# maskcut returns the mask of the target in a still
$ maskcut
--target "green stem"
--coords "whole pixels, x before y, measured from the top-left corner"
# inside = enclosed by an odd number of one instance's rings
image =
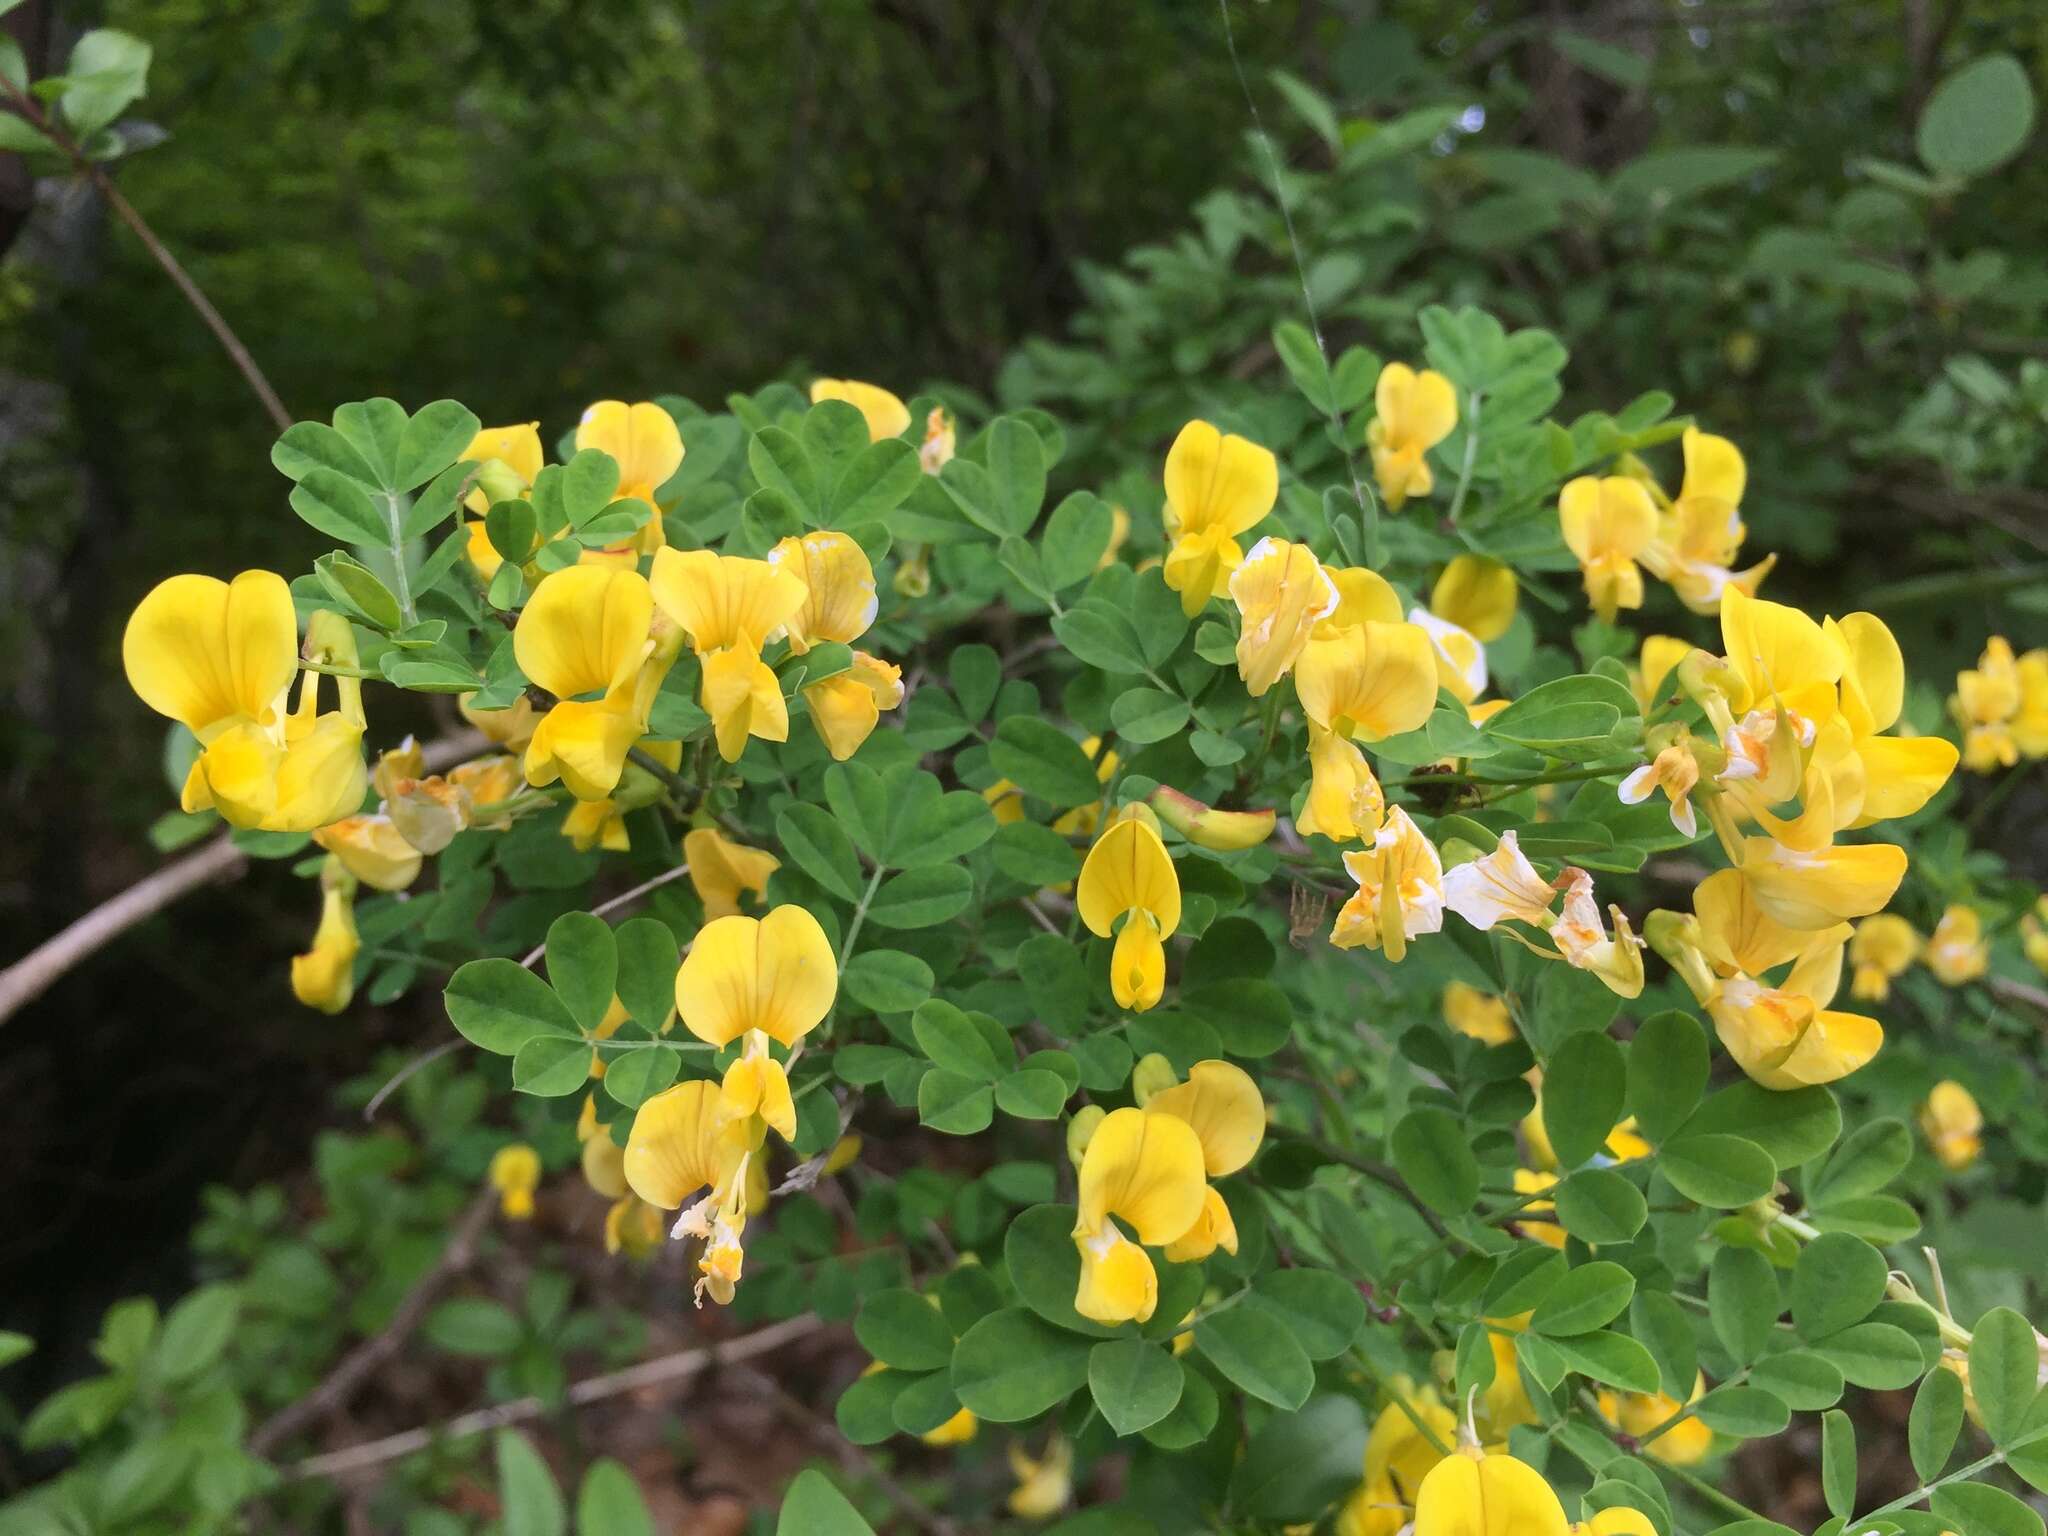
[[[383,681],[383,674],[375,671],[334,663],[315,662],[302,660],[300,664],[302,670],[322,675]]]
[[[1373,1381],[1384,1397],[1398,1407],[1416,1429],[1440,1456],[1447,1457],[1454,1453],[1454,1448],[1445,1442],[1436,1429],[1423,1418],[1405,1396],[1401,1394],[1381,1372],[1376,1364],[1360,1349],[1353,1347],[1348,1355]]]
[[[1467,439],[1458,483],[1447,514],[1447,521],[1456,527],[1468,494],[1475,467],[1480,434],[1481,395],[1473,390],[1468,401]]]
[[[406,561],[404,529],[404,510],[401,506],[401,497],[396,492],[386,492],[382,494],[389,531],[389,539],[396,596],[405,622],[408,627],[418,621]]]
[[[837,962],[839,970],[843,972],[864,922],[871,902],[883,879],[884,869],[879,865],[873,873],[867,886],[856,905],[840,948]]]
[[[1987,1455],[1957,1470],[1922,1485],[1911,1492],[1860,1516],[1855,1523],[1858,1527],[1866,1527],[1873,1521],[1891,1512],[1907,1508],[1928,1497],[1936,1488],[1952,1483],[1966,1480],[1981,1472],[2001,1464],[2007,1459],[2003,1450],[1995,1450]]]

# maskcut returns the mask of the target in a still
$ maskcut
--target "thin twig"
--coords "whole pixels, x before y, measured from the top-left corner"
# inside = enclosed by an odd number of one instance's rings
[[[580,1406],[640,1389],[685,1380],[713,1366],[751,1359],[821,1330],[825,1326],[815,1315],[805,1314],[726,1342],[692,1348],[572,1384],[565,1395],[569,1405]],[[535,1395],[467,1413],[444,1423],[424,1426],[303,1460],[279,1470],[282,1482],[337,1476],[375,1466],[424,1449],[439,1439],[458,1439],[539,1417],[552,1406]]]
[[[416,1281],[384,1328],[349,1352],[318,1386],[268,1419],[250,1438],[249,1451],[263,1457],[272,1448],[344,1409],[358,1388],[408,1342],[442,1287],[474,1260],[477,1241],[498,1203],[497,1192],[487,1187],[474,1197],[457,1224],[450,1241],[435,1264]]]

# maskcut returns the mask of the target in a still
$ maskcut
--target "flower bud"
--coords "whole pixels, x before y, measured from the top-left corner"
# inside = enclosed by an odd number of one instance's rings
[[[528,487],[515,470],[501,460],[494,458],[484,462],[479,468],[475,484],[483,492],[489,503],[520,499],[527,494]]]
[[[1217,809],[1163,784],[1145,802],[1161,821],[1174,828],[1195,845],[1213,851],[1239,851],[1260,845],[1271,835],[1277,821],[1274,810],[1248,811],[1227,811]]]
[[[1075,1113],[1067,1129],[1066,1142],[1068,1157],[1078,1170],[1087,1147],[1095,1133],[1106,1117],[1106,1111],[1101,1105],[1091,1104],[1083,1107]]]
[[[1155,1052],[1140,1058],[1133,1069],[1130,1084],[1135,1102],[1143,1109],[1156,1095],[1176,1086],[1180,1080],[1166,1056]]]

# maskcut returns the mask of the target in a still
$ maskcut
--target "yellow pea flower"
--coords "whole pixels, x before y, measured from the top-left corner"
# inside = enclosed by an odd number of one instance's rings
[[[1428,608],[1412,608],[1406,618],[1429,634],[1436,660],[1439,685],[1464,704],[1471,704],[1488,686],[1489,678],[1485,646],[1505,633],[1513,619],[1517,603],[1517,584],[1511,568],[1486,557],[1466,553],[1451,559],[1435,583]]]
[[[580,1155],[580,1167],[586,1182],[594,1192],[609,1200],[619,1200],[628,1194],[629,1189],[624,1172],[625,1149],[615,1142],[607,1131],[601,1131],[583,1140]]]
[[[519,794],[525,782],[518,758],[505,754],[493,754],[458,765],[449,771],[446,781],[468,799],[469,815],[468,825],[491,830],[502,830],[512,825],[509,814],[492,814],[495,809]]]
[[[911,421],[909,410],[902,400],[890,391],[879,386],[850,379],[818,378],[810,385],[810,400],[815,404],[828,400],[838,400],[854,406],[865,419],[872,442],[899,437],[909,428]],[[947,455],[950,459],[950,426],[944,430],[948,441]],[[927,442],[931,439],[929,418]]]
[[[2048,756],[2048,648],[2035,648],[2021,655],[2015,662],[2021,701],[2011,721],[2011,730],[2015,744],[2022,754],[2032,760]]]
[[[1160,1246],[1178,1241],[1202,1217],[1209,1192],[1201,1143],[1194,1129],[1178,1116],[1125,1107],[1107,1115],[1088,1142],[1079,1175],[1079,1209],[1074,1235],[1083,1266],[1075,1304],[1083,1316],[1103,1322],[1148,1321],[1157,1303],[1157,1273],[1141,1245]],[[1134,1244],[1112,1220],[1127,1221],[1138,1237]]]
[[[459,695],[458,706],[462,717],[494,744],[515,752],[521,751],[530,740],[540,716],[528,696],[523,693],[507,708],[494,710],[479,709],[474,706],[475,693]]]
[[[1007,1453],[1011,1471],[1018,1483],[1006,1501],[1010,1513],[1025,1519],[1047,1519],[1063,1510],[1071,1500],[1073,1452],[1070,1445],[1056,1428],[1051,1433],[1044,1456],[1037,1459],[1030,1457],[1017,1442],[1011,1442]]]
[[[1335,918],[1329,941],[1338,948],[1366,947],[1380,949],[1395,963],[1405,955],[1407,939],[1441,930],[1444,905],[1444,873],[1438,852],[1404,809],[1395,807],[1389,810],[1369,849],[1343,854],[1344,866],[1359,887]]]
[[[1960,904],[1952,904],[1946,908],[1927,942],[1924,957],[1926,965],[1945,986],[1957,987],[1982,977],[1989,968],[1989,943],[1983,938],[1981,918],[1973,908]]]
[[[632,1259],[645,1259],[659,1248],[664,1237],[664,1222],[661,1210],[628,1191],[608,1208],[603,1228],[605,1250],[609,1256],[624,1252]]]
[[[1891,981],[1905,972],[1921,951],[1922,939],[1906,918],[1890,913],[1878,913],[1858,923],[1849,948],[1849,959],[1852,969],[1852,996],[1860,1000],[1883,1001],[1889,997]]]
[[[1339,606],[1315,629],[1314,638],[1320,640],[1335,638],[1342,631],[1370,621],[1388,624],[1400,624],[1404,617],[1401,599],[1393,587],[1375,571],[1361,567],[1325,567],[1326,573],[1337,590]]]
[[[667,411],[653,402],[628,403],[608,399],[594,403],[583,412],[575,439],[576,450],[594,449],[606,453],[618,464],[619,480],[614,499],[638,499],[654,509],[652,516],[629,540],[605,553],[649,554],[664,548],[665,541],[661,513],[655,493],[678,470],[686,452],[677,424]]]
[[[1613,993],[1627,1000],[1641,995],[1645,982],[1641,940],[1634,935],[1627,916],[1617,904],[1608,906],[1615,930],[1610,939],[1601,920],[1590,873],[1568,865],[1564,873],[1564,902],[1549,932],[1560,955],[1575,968],[1591,972]]]
[[[1974,772],[1987,773],[2012,766],[2019,760],[2019,747],[2012,731],[2012,721],[2019,714],[2023,696],[2022,678],[2010,644],[2003,636],[1990,636],[1976,668],[1959,672],[1949,706],[1964,732],[1962,763]]]
[[[856,649],[849,670],[804,687],[802,693],[817,732],[832,757],[839,762],[850,758],[874,731],[882,713],[900,706],[906,696],[900,667]]]
[[[418,878],[423,862],[421,851],[407,841],[389,815],[356,814],[313,831],[313,842],[334,855],[355,879],[377,890],[391,892],[408,888]]]
[[[919,1436],[921,1443],[936,1448],[944,1448],[972,1442],[978,1432],[978,1420],[970,1410],[962,1408],[941,1425]]]
[[[671,1236],[693,1236],[704,1240],[695,1299],[700,1306],[707,1291],[719,1305],[729,1304],[741,1270],[741,1239],[751,1204],[748,1188],[749,1166],[758,1151],[746,1122],[732,1120],[722,1111],[719,1086],[701,1079],[677,1084],[645,1101],[636,1113],[622,1162],[625,1179],[637,1198],[663,1210],[682,1210]],[[684,1202],[702,1188],[707,1193],[685,1209]]]
[[[1759,907],[1784,927],[1811,932],[1879,912],[1890,902],[1904,876],[1908,860],[1903,848],[1888,844],[1860,844],[1805,850],[1792,848],[1765,836],[1744,839],[1741,870]]]
[[[1963,1085],[1952,1080],[1944,1080],[1934,1085],[1919,1112],[1919,1123],[1936,1158],[1950,1171],[1960,1171],[1975,1161],[1982,1150],[1983,1115],[1973,1096]]]
[[[1442,1015],[1447,1025],[1456,1032],[1491,1046],[1505,1044],[1517,1037],[1506,999],[1483,991],[1465,982],[1454,980],[1446,984],[1441,997]]]
[[[630,851],[630,835],[624,819],[624,812],[616,801],[607,798],[598,800],[581,800],[572,805],[565,816],[560,831],[568,839],[579,853],[599,849],[610,852]]]
[[[1389,511],[1399,511],[1410,497],[1428,496],[1433,490],[1433,476],[1425,454],[1454,430],[1459,416],[1456,395],[1450,380],[1434,370],[1416,371],[1402,362],[1388,362],[1382,369],[1375,388],[1376,417],[1366,431],[1379,490]]]
[[[919,449],[920,466],[923,473],[936,476],[955,455],[957,438],[956,424],[953,417],[942,407],[933,407],[927,416],[923,439]]]
[[[1239,1067],[1216,1059],[1194,1063],[1187,1080],[1138,1097],[1141,1107],[1152,1113],[1170,1114],[1186,1122],[1195,1131],[1202,1150],[1204,1171],[1211,1180],[1228,1176],[1248,1165],[1264,1138],[1267,1110],[1255,1081]],[[1235,1255],[1238,1241],[1234,1220],[1225,1201],[1213,1185],[1206,1191],[1202,1213],[1188,1231],[1165,1248],[1167,1258],[1175,1262],[1200,1261],[1220,1247]]]
[[[787,622],[787,636],[792,652],[803,655],[814,645],[827,642],[849,643],[866,632],[878,613],[878,596],[872,566],[858,543],[842,532],[820,531],[785,538],[766,554],[766,563],[793,576],[803,584],[805,597]]]
[[[725,762],[738,761],[750,736],[780,743],[788,739],[787,705],[774,671],[761,658],[757,647],[744,635],[733,644],[703,657],[700,704],[712,718],[717,749]]]
[[[1363,1458],[1364,1479],[1339,1514],[1336,1527],[1339,1536],[1396,1536],[1409,1522],[1409,1509],[1423,1481],[1444,1457],[1416,1423],[1419,1418],[1442,1443],[1449,1444],[1457,1438],[1456,1418],[1432,1386],[1415,1387],[1403,1377],[1395,1377],[1388,1386],[1406,1402],[1390,1402],[1382,1407],[1371,1426]]]
[[[1076,890],[1077,911],[1090,931],[1100,937],[1117,938],[1111,964],[1112,993],[1119,1006],[1141,1013],[1156,1005],[1162,995],[1165,975],[1164,941],[1177,929],[1181,912],[1180,887],[1173,864],[1145,807],[1127,807],[1096,841],[1083,864]]]
[[[1663,506],[1656,536],[1642,553],[1642,565],[1671,586],[1689,610],[1710,615],[1717,611],[1723,592],[1732,586],[1752,597],[1776,562],[1773,554],[1743,573],[1730,569],[1748,532],[1739,515],[1739,504],[1746,487],[1746,466],[1741,452],[1732,441],[1689,427],[1683,435],[1684,476],[1677,499]],[[1652,494],[1662,501],[1662,493],[1651,484]]]
[[[1611,622],[1619,608],[1640,608],[1643,596],[1642,572],[1636,563],[1656,533],[1656,508],[1640,483],[1622,476],[1581,476],[1566,483],[1559,496],[1560,523],[1565,543],[1580,563],[1589,600],[1597,616]]]
[[[1645,1513],[1628,1505],[1613,1505],[1595,1512],[1588,1521],[1576,1523],[1572,1526],[1572,1536],[1658,1536],[1655,1525]]]
[[[487,582],[504,562],[491,544],[482,519],[493,500],[508,499],[529,489],[543,466],[544,454],[536,421],[480,430],[458,458],[481,466],[480,482],[464,499],[465,508],[479,516],[468,524],[466,554]]]
[[[1120,504],[1111,504],[1112,521],[1110,538],[1096,564],[1096,570],[1104,570],[1117,563],[1122,549],[1127,541],[1131,526],[1131,516],[1128,510]]]
[[[1664,684],[1693,647],[1688,641],[1667,635],[1648,635],[1642,640],[1636,665],[1630,669],[1631,683],[1643,713],[1648,716],[1661,701],[1660,697]]]
[[[499,1148],[492,1157],[488,1169],[488,1183],[500,1196],[500,1213],[509,1220],[529,1220],[535,1212],[534,1196],[541,1172],[540,1157],[532,1147],[523,1143],[509,1143]]]
[[[726,762],[737,762],[750,735],[777,742],[787,740],[788,715],[779,680],[760,656],[761,648],[784,632],[809,598],[809,590],[794,573],[765,561],[701,551],[682,552],[666,548],[656,553],[649,581],[653,599],[687,636],[702,663],[701,705],[712,718],[719,753]]]
[[[1240,614],[1241,628],[1235,651],[1240,675],[1252,697],[1260,697],[1295,665],[1317,624],[1338,609],[1338,591],[1308,546],[1270,537],[1262,538],[1228,579],[1228,591]]]
[[[1538,873],[1519,849],[1517,832],[1509,830],[1502,833],[1495,851],[1451,868],[1442,878],[1443,905],[1479,930],[1488,930],[1501,921],[1510,919],[1548,928],[1557,890]]]
[[[1682,1404],[1666,1393],[1635,1394],[1602,1389],[1597,1400],[1600,1412],[1623,1433],[1641,1439],[1680,1411]],[[1650,1455],[1672,1466],[1691,1466],[1703,1461],[1711,1448],[1713,1431],[1696,1418],[1689,1418],[1645,1444],[1644,1449]],[[1695,1402],[1704,1392],[1704,1381],[1697,1378],[1692,1398]]]
[[[339,709],[319,712],[320,674],[305,673],[296,709],[288,710],[289,692],[299,664],[297,625],[289,589],[281,576],[265,571],[245,571],[229,583],[203,575],[174,575],[151,590],[128,620],[121,647],[128,684],[151,709],[190,728],[202,747],[182,786],[181,805],[187,812],[213,808],[235,827],[306,833],[358,810],[368,782],[360,747],[364,724],[357,679],[336,678]],[[307,656],[353,666],[355,647],[347,621],[323,611],[308,623]]]
[[[739,913],[739,897],[744,893],[761,899],[770,876],[780,867],[780,862],[773,854],[731,841],[714,827],[699,827],[685,834],[683,851],[691,883],[702,903],[707,922]]]
[[[1429,634],[1415,624],[1367,620],[1324,638],[1314,638],[1304,650],[1296,668],[1296,691],[1305,716],[1316,725],[1343,736],[1372,742],[1422,727],[1435,705],[1439,672]]]
[[[617,787],[629,750],[645,730],[646,712],[674,654],[656,635],[654,600],[647,580],[631,569],[597,565],[569,567],[543,577],[513,629],[515,656],[524,675],[558,699],[535,727],[524,755],[527,780],[538,788],[560,780],[579,800],[603,800]]]
[[[832,948],[816,918],[800,906],[782,905],[760,919],[741,915],[720,917],[701,928],[676,975],[675,990],[678,1015],[693,1035],[718,1049],[744,1038],[744,1053],[727,1071],[722,1091],[726,1114],[738,1118],[758,1115],[788,1140],[795,1135],[794,1111],[785,1067],[768,1052],[771,1040],[791,1050],[829,1013],[837,993],[837,968]]]
[[[1853,828],[1906,816],[1920,809],[1947,780],[1960,760],[1957,746],[1944,738],[1882,735],[1897,722],[1903,707],[1905,680],[1903,655],[1889,628],[1874,615],[1860,612],[1825,621],[1824,629],[1840,642],[1845,662],[1839,688],[1842,717],[1847,723],[1863,777],[1860,813],[1847,823]]]
[[[1187,422],[1170,448],[1165,465],[1164,529],[1170,547],[1161,571],[1168,587],[1180,593],[1185,614],[1192,619],[1217,594],[1243,557],[1235,539],[1258,524],[1271,512],[1278,496],[1278,466],[1271,451],[1236,435],[1225,435],[1205,420]]]
[[[1295,828],[1303,835],[1320,834],[1340,843],[1368,839],[1376,834],[1385,816],[1385,795],[1362,750],[1347,738],[1311,722],[1309,728],[1310,786]]]
[[[1700,777],[1699,766],[1688,741],[1679,741],[1661,749],[1651,761],[1633,770],[1617,786],[1617,796],[1623,804],[1640,804],[1652,794],[1661,790],[1668,800],[1670,818],[1674,828],[1687,838],[1696,838],[1698,830],[1697,815],[1689,797]]]
[[[1159,786],[1145,801],[1163,823],[1171,826],[1196,846],[1215,851],[1240,851],[1260,845],[1270,837],[1278,820],[1275,811],[1233,811],[1218,809],[1166,785]]]
[[[292,957],[290,972],[292,990],[299,1003],[331,1015],[345,1011],[353,997],[354,967],[361,946],[353,916],[353,878],[336,872],[332,858],[322,874],[322,914],[309,952]]]
[[[1883,1042],[1883,1030],[1874,1018],[1828,1009],[1839,980],[1843,948],[1842,929],[1816,936],[1816,943],[1800,957],[1785,980],[1772,987],[1743,974],[1725,980],[1706,1005],[1720,1039],[1742,1070],[1762,1087],[1779,1090],[1831,1083],[1852,1073],[1872,1059]]]
[[[1568,1536],[1569,1526],[1557,1495],[1537,1471],[1510,1455],[1484,1453],[1477,1446],[1460,1446],[1458,1452],[1444,1459],[1424,1479],[1416,1497],[1414,1536]]]

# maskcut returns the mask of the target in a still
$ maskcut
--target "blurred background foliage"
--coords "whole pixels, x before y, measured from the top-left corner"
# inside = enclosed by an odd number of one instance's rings
[[[465,400],[490,421],[540,418],[550,439],[591,399],[675,392],[712,404],[771,375],[852,374],[910,395],[933,380],[1060,414],[1073,433],[1062,477],[1124,485],[1138,541],[1156,538],[1156,459],[1172,429],[1196,410],[1227,415],[1280,373],[1271,328],[1302,316],[1303,275],[1332,344],[1412,357],[1420,306],[1471,304],[1558,333],[1572,352],[1561,416],[1659,389],[1750,456],[1752,548],[1782,552],[1769,593],[1811,607],[1873,606],[1904,642],[1930,726],[1948,676],[1998,630],[2023,645],[2047,629],[2048,198],[2035,156],[1972,167],[1925,125],[1941,80],[1967,61],[2003,53],[2041,87],[2048,16],[2033,0],[1589,0],[1575,5],[1449,0],[1283,0],[1234,7],[1236,61],[1214,6],[1157,0],[1098,7],[1029,0],[752,0],[392,4],[377,0],[30,0],[5,19],[40,74],[84,26],[119,25],[156,47],[146,112],[170,137],[115,169],[120,184],[229,318],[298,416],[371,394]],[[144,833],[165,803],[157,732],[119,679],[118,631],[136,598],[170,569],[302,568],[313,547],[266,459],[272,426],[163,274],[81,185],[29,181],[0,155],[0,818],[0,912],[15,953],[157,863]],[[184,1283],[199,1189],[304,1167],[335,1083],[432,1025],[433,1003],[353,1014],[345,1032],[314,1024],[290,1002],[282,962],[311,921],[281,869],[191,899],[63,983],[6,1028],[0,1318],[47,1341],[28,1369],[61,1380],[112,1294]],[[2042,868],[2040,777],[1994,803],[1966,783],[1977,841]],[[1236,65],[1276,146],[1304,265],[1298,273]],[[1969,878],[1962,845],[1932,871]]]

